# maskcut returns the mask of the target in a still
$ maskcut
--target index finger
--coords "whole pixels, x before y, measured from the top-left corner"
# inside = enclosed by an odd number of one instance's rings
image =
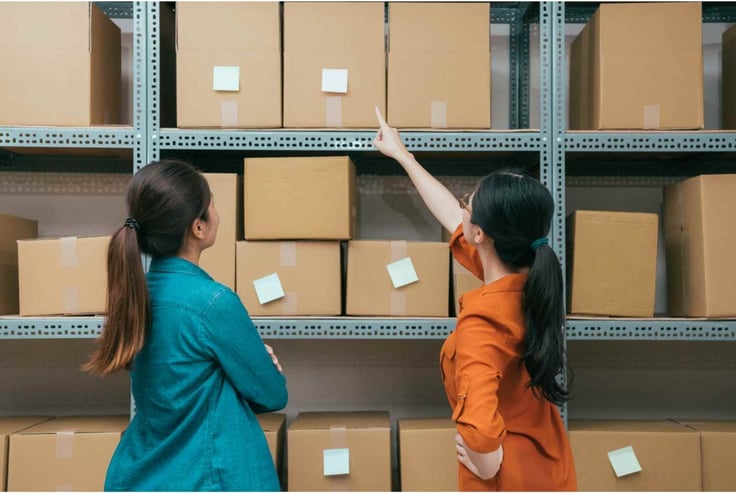
[[[378,106],[375,106],[375,110],[377,118],[379,122],[379,125],[382,127],[388,126],[379,109]]]

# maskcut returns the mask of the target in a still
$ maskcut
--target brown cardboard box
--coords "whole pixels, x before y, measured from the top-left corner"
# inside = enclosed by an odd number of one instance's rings
[[[0,64],[2,71],[0,78],[0,125],[88,126],[120,123],[121,97],[121,37],[119,28],[92,3],[80,2],[0,2],[0,30],[5,41],[0,44]]]
[[[736,421],[693,421],[681,420],[680,423],[700,432],[703,476],[703,491],[736,491],[736,475],[732,466],[736,460]]]
[[[425,316],[448,317],[449,281],[449,252],[447,244],[434,242],[376,241],[352,241],[348,243],[346,315],[369,316]],[[395,289],[386,265],[410,257],[418,281]]]
[[[242,181],[237,174],[215,173],[206,173],[205,176],[209,184],[220,219],[216,241],[213,246],[203,251],[200,261],[200,267],[210,274],[217,281],[235,291],[235,281],[236,241],[242,240],[242,229],[243,225],[242,216],[243,207],[242,196]]]
[[[279,476],[281,476],[283,467],[283,456],[286,426],[286,415],[281,413],[268,413],[264,414],[260,414],[256,416],[264,432],[275,467]]]
[[[490,3],[410,3],[390,2],[389,7],[388,103],[387,120],[391,126],[403,128],[491,128],[491,66],[489,22],[490,16]]]
[[[435,419],[400,419],[398,423],[401,485],[401,491],[458,491],[458,464],[455,446],[455,436],[457,432],[455,423],[450,418],[437,418]]]
[[[702,35],[701,30],[701,3],[661,3],[640,3],[602,4],[573,43],[570,52],[570,130],[642,129],[702,129],[704,125]]]
[[[38,229],[36,221],[0,214],[0,229],[3,233],[0,237],[0,314],[19,314],[18,289],[18,253],[17,240],[36,238]]]
[[[356,228],[357,204],[355,166],[348,156],[310,157],[246,158],[244,166],[245,238],[249,240],[258,239],[274,240],[287,239],[328,239],[341,240],[353,238]]]
[[[700,491],[702,487],[700,441],[698,433],[675,423],[666,421],[571,421],[568,428],[577,474],[578,487],[580,491]],[[641,468],[639,472],[617,478],[607,453],[631,446]]]
[[[280,18],[278,2],[177,2],[177,121],[180,128],[194,127],[269,128],[281,126],[281,89]],[[229,90],[215,90],[215,67],[238,67],[239,72],[223,82],[233,82],[233,86],[218,86]]]
[[[288,449],[288,465],[287,470],[289,491],[391,491],[391,434],[389,412],[308,412],[299,414],[287,431]],[[346,474],[324,475],[326,467],[332,472],[347,472]],[[344,463],[338,459],[345,459],[347,454],[348,469],[340,468]]]
[[[568,262],[568,308],[570,313],[577,314],[643,317],[653,317],[655,297],[658,218],[656,214],[597,211],[577,211],[568,217],[568,244],[567,248]]]
[[[343,128],[376,127],[374,107],[378,106],[385,115],[386,86],[384,4],[379,2],[354,3],[344,2],[333,3],[287,2],[284,6],[284,127],[293,128],[316,127],[339,127]],[[323,69],[347,69],[347,93],[323,91]]]
[[[480,288],[483,284],[483,281],[474,275],[453,258],[452,265],[452,271],[454,310],[454,315],[458,316],[460,312],[459,298],[467,292]]]
[[[333,241],[259,241],[255,241],[237,242],[237,292],[251,316],[276,316],[309,315],[333,316],[341,314],[341,262],[339,242]],[[254,282],[274,274],[278,274],[279,281],[284,296],[261,304]]]
[[[19,288],[19,315],[93,314],[105,312],[107,279],[106,262],[110,237],[67,237],[51,239],[22,240],[18,242]]]
[[[722,34],[722,79],[721,84],[722,96],[721,101],[722,121],[721,125],[723,129],[736,129],[736,26],[733,26]]]
[[[7,491],[7,470],[8,460],[9,436],[14,433],[21,431],[34,425],[49,419],[48,417],[41,417],[35,416],[33,417],[0,417],[0,491]]]
[[[108,464],[122,434],[129,422],[129,416],[85,416],[56,418],[11,435],[10,442],[8,472],[8,491],[102,491]]]
[[[736,204],[736,174],[728,175],[706,175],[692,178],[665,188],[665,237],[668,284],[668,303],[670,315],[698,317],[730,317],[736,315],[736,290],[733,285],[733,280],[736,275],[736,263],[732,258],[730,246],[736,242],[736,227],[731,216]]]

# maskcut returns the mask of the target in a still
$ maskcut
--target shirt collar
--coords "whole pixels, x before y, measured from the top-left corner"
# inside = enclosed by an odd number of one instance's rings
[[[190,274],[207,279],[212,280],[211,276],[197,265],[183,258],[174,256],[175,257],[167,257],[153,258],[149,267],[149,272],[157,272],[180,273]]]
[[[529,275],[525,273],[520,273],[518,274],[509,274],[485,286],[482,291],[485,293],[490,293],[510,291],[522,291]]]

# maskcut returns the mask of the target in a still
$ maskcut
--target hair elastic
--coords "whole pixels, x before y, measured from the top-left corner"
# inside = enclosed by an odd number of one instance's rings
[[[127,227],[136,231],[137,233],[140,229],[139,223],[134,219],[129,217],[128,217],[124,223],[124,227]]]
[[[531,244],[531,249],[535,251],[542,245],[548,244],[549,243],[547,238],[543,237],[536,240]]]

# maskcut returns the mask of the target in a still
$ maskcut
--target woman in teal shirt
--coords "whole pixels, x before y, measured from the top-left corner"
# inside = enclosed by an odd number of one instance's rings
[[[280,410],[287,404],[286,382],[275,354],[264,345],[239,297],[198,267],[201,252],[215,243],[219,219],[206,179],[191,166],[181,161],[165,160],[150,164],[134,175],[127,192],[128,220],[112,237],[108,252],[107,320],[97,349],[84,369],[103,375],[129,368],[137,411],[110,461],[105,484],[105,490],[169,490],[188,491],[221,490],[271,491],[281,489],[264,434],[253,413]],[[144,274],[140,258],[142,252],[152,257],[148,274]]]

